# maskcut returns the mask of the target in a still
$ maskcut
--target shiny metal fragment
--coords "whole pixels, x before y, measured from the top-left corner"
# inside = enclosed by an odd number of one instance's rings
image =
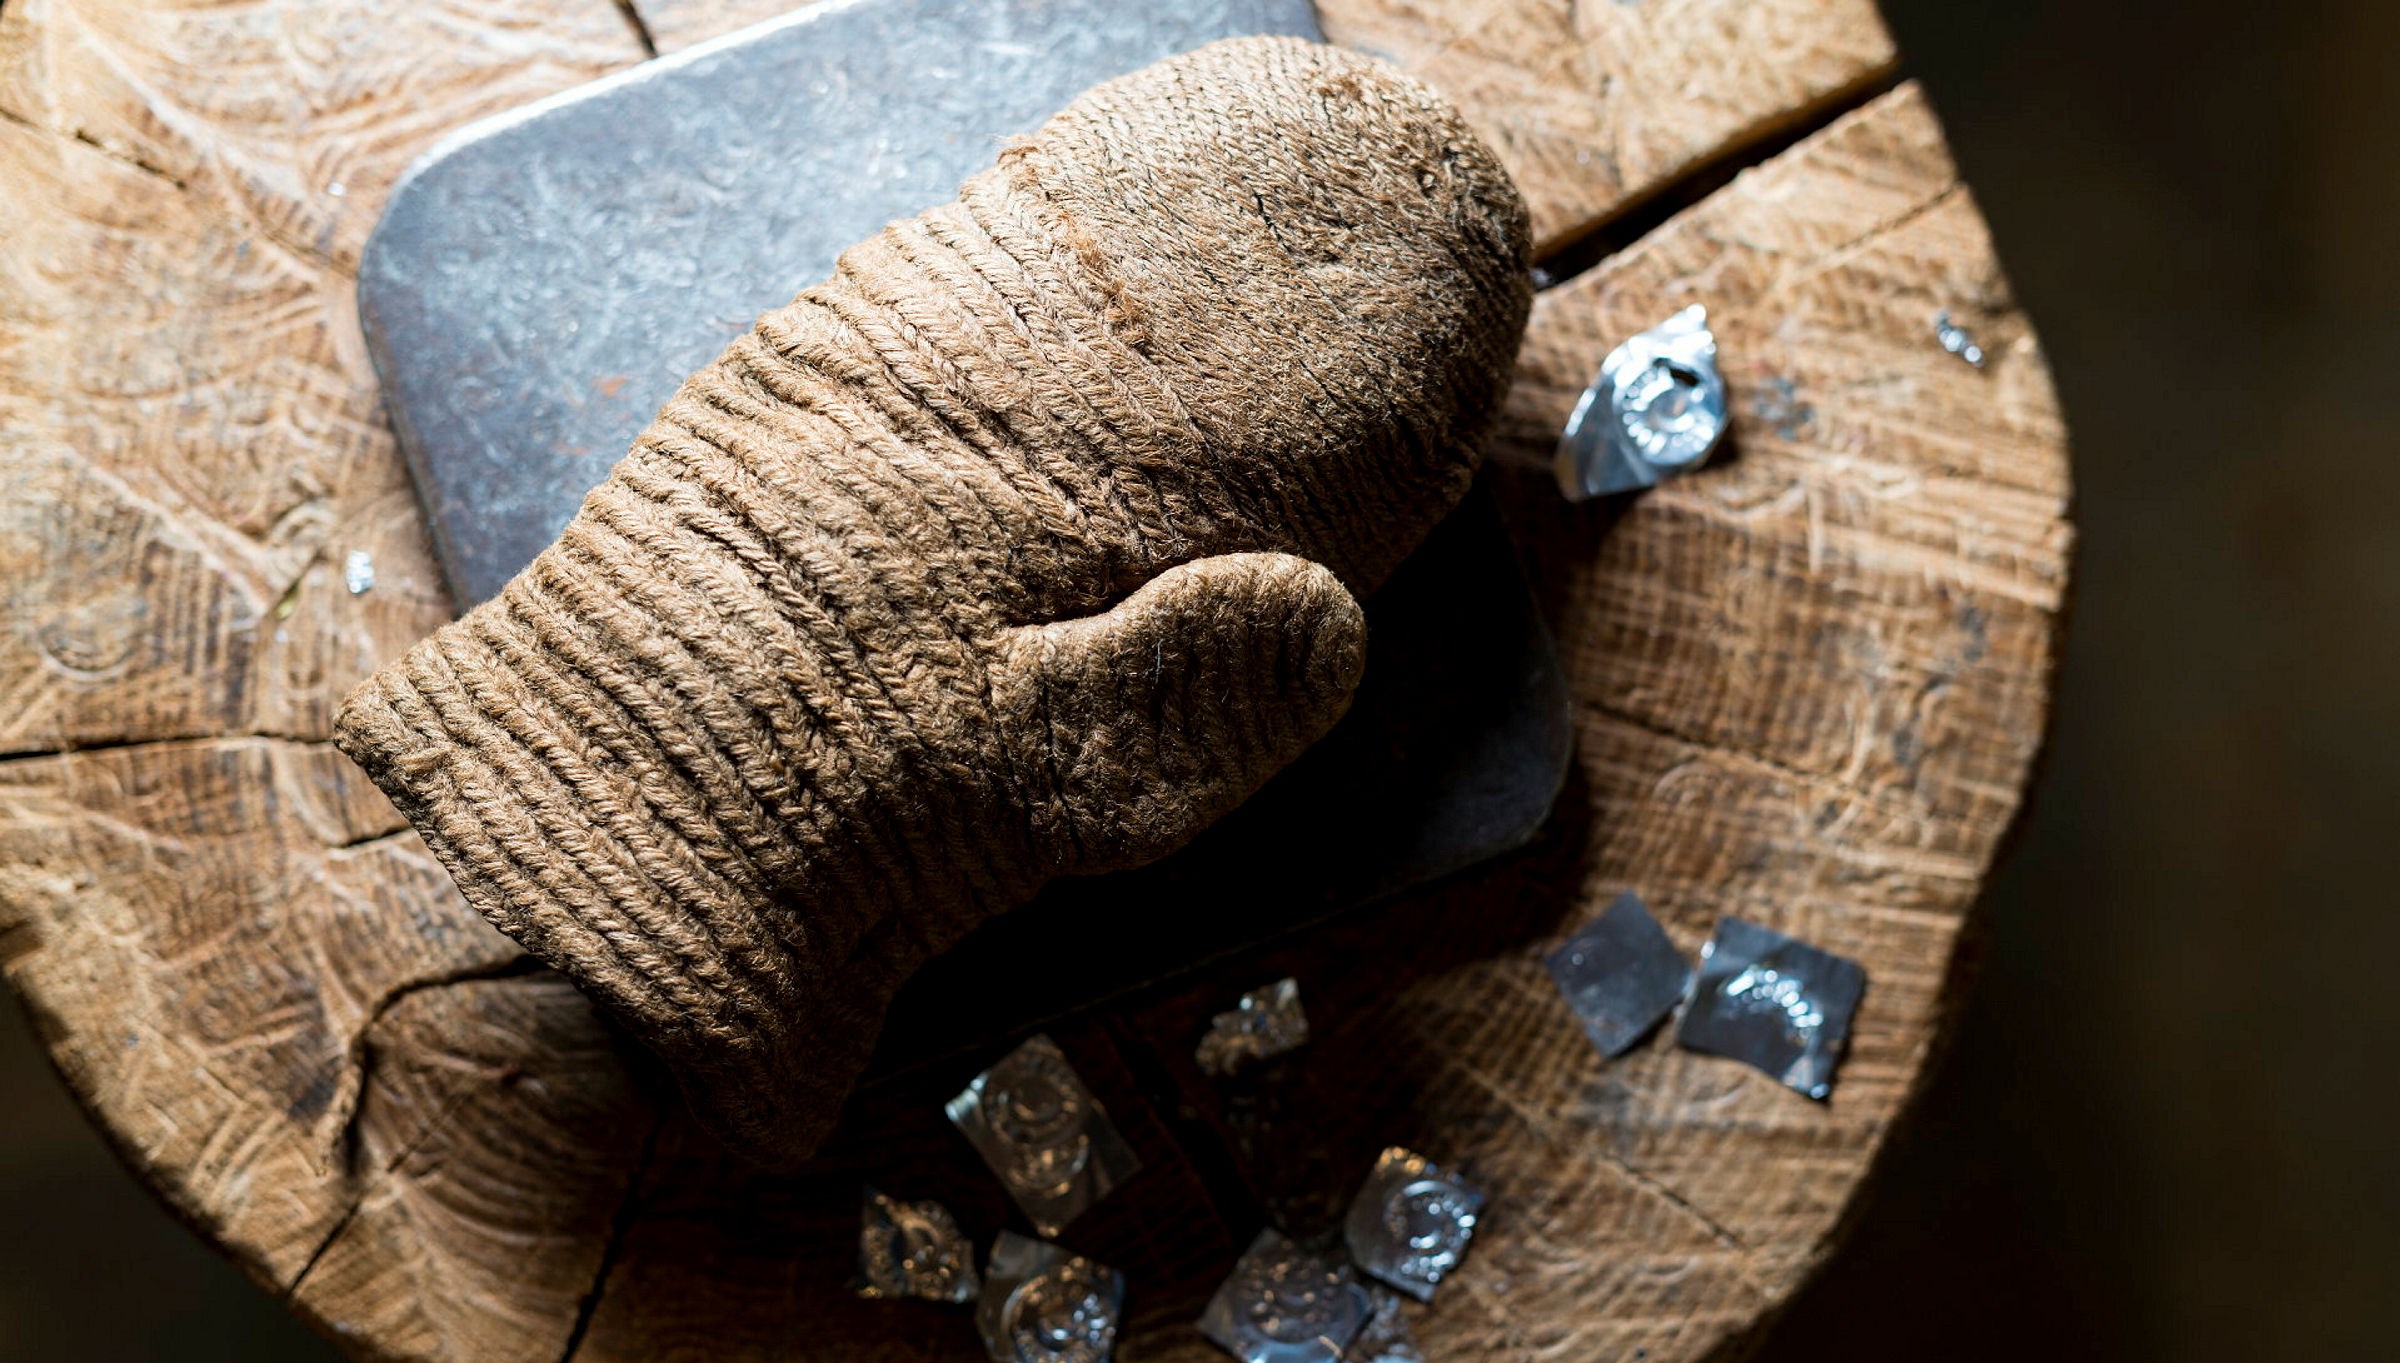
[[[976,1312],[976,1324],[993,1363],[1104,1363],[1110,1357],[1121,1325],[1125,1286],[1122,1274],[1053,1245],[1002,1231],[994,1244]]]
[[[1566,424],[1554,455],[1554,470],[1565,497],[1576,500],[1646,488],[1702,465],[1718,446],[1727,424],[1727,392],[1717,366],[1715,341],[1704,306],[1695,304],[1619,345],[1603,361],[1597,377],[1583,393]]]
[[[374,561],[370,553],[363,550],[353,550],[348,553],[345,560],[343,574],[344,585],[351,596],[363,595],[376,585],[376,573]]]
[[[860,1239],[860,1296],[878,1299],[912,1298],[950,1302],[974,1301],[981,1290],[971,1248],[948,1209],[936,1202],[901,1202],[868,1187],[864,1193]]]
[[[1727,917],[1703,950],[1693,1000],[1680,1021],[1677,1040],[1685,1048],[1744,1061],[1813,1099],[1826,1098],[1867,978],[1858,963],[1753,924]]]
[[[1270,1229],[1261,1231],[1211,1299],[1198,1322],[1202,1334],[1244,1363],[1336,1363],[1371,1315],[1370,1296],[1350,1266],[1335,1254],[1305,1249]]]
[[[1216,1015],[1196,1051],[1196,1062],[1204,1073],[1225,1077],[1254,1062],[1285,1054],[1308,1042],[1308,1023],[1300,1002],[1297,980],[1289,977],[1242,996],[1234,1010]]]
[[[1978,368],[1985,365],[1985,353],[1966,330],[1954,322],[1946,309],[1937,314],[1935,321],[1935,337],[1945,351]]]
[[[1547,969],[1591,1040],[1607,1056],[1616,1057],[1632,1047],[1682,1001],[1694,977],[1688,964],[1638,895],[1625,891],[1600,916],[1582,927],[1546,958]]]
[[[1343,1363],[1424,1363],[1424,1357],[1416,1343],[1403,1311],[1401,1298],[1397,1294],[1379,1286],[1372,1290],[1373,1307],[1369,1320],[1343,1355]]]
[[[1429,1300],[1440,1280],[1458,1265],[1471,1239],[1485,1201],[1482,1191],[1411,1151],[1395,1146],[1384,1151],[1349,1210],[1344,1233],[1355,1264],[1368,1274],[1421,1301]]]
[[[1055,1044],[1046,1036],[1035,1036],[994,1064],[948,1103],[945,1110],[1042,1235],[1056,1235],[1079,1214],[1139,1169],[1139,1160]]]

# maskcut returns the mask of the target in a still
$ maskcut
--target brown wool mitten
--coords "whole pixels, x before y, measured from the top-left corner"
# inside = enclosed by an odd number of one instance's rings
[[[1168,853],[1241,801],[1339,718],[1363,667],[1364,628],[1358,604],[1464,492],[1530,305],[1526,213],[1502,168],[1439,95],[1369,58],[1291,39],[1222,42],[1094,88],[935,208],[847,251],[833,278],[771,314],[683,387],[555,543],[505,589],[358,688],[339,715],[338,742],[401,807],[482,914],[573,980],[668,1060],[700,1118],[740,1153],[786,1165],[816,1148],[870,1052],[891,994],[919,964],[1055,877],[1132,866]]]

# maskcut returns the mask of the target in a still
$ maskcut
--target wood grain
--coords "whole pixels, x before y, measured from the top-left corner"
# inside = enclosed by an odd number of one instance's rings
[[[11,624],[0,638],[0,752],[232,733],[324,735],[333,705],[360,674],[450,614],[357,330],[349,270],[386,189],[408,161],[449,128],[640,58],[625,21],[600,6],[413,6],[387,0],[208,9],[14,0],[0,11],[0,178],[11,206],[0,264],[0,413],[9,442],[0,554]],[[341,561],[359,549],[378,563],[379,591],[353,599],[339,588]]]
[[[1527,194],[1542,249],[1558,245],[1705,161],[1760,139],[1889,76],[1897,56],[1870,0],[1408,0],[1319,0],[1321,19],[1330,39],[1387,56],[1451,94],[1493,145]]]
[[[1704,163],[1757,142],[1890,78],[1897,54],[1871,0],[1318,0],[1319,20],[1330,40],[1386,57],[1437,85],[1456,100],[1501,156],[1527,196],[1543,255]],[[803,7],[791,0],[630,0],[661,52],[673,51]]]
[[[367,0],[254,7],[187,6],[130,0],[11,0],[0,20],[0,113],[31,126],[56,132],[200,194],[218,213],[299,255],[349,270],[393,180],[430,143],[462,122],[507,109],[641,59],[645,53],[627,17],[605,4]]]
[[[449,613],[355,327],[348,272],[385,189],[411,156],[453,125],[640,57],[626,15],[604,2],[311,0],[263,10],[10,0],[0,20],[0,284],[0,753],[0,960],[78,1097],[169,1206],[359,1356],[372,1359],[969,1358],[973,1334],[956,1312],[858,1302],[844,1288],[860,1180],[949,1201],[980,1239],[1005,1224],[1005,1204],[935,1109],[962,1076],[935,1071],[864,1093],[820,1166],[783,1180],[732,1169],[683,1120],[668,1088],[568,990],[476,919],[383,800],[320,741],[337,697]],[[1578,698],[1579,765],[1553,830],[1530,852],[1060,1032],[1148,1167],[1068,1239],[1136,1274],[1128,1359],[1213,1357],[1188,1322],[1235,1249],[1269,1213],[1298,1225],[1333,1213],[1377,1144],[1403,1139],[1484,1179],[1496,1201],[1466,1268],[1415,1323],[1434,1358],[1705,1357],[1745,1338],[1820,1258],[1957,1005],[1959,934],[2039,745],[2069,544],[2065,439],[2040,353],[1920,93],[1905,86],[1799,143],[1540,302],[1498,444],[1498,485],[1561,640]],[[1863,3],[1430,4],[1334,0],[1327,24],[1446,83],[1494,133],[1560,239],[1883,77],[1890,42]],[[1871,981],[1849,1058],[1827,1104],[1660,1041],[1602,1067],[1538,968],[1544,948],[1625,885],[1643,890],[1687,949],[1733,912],[1860,958]],[[1622,506],[1567,508],[1537,470],[1564,412],[1610,345],[1693,300],[1711,307],[1736,407],[1736,448],[1721,466]],[[1228,1091],[1190,1066],[1198,1029],[1243,986],[1297,971],[1320,1036],[1272,1081]],[[640,10],[664,47],[737,17],[721,6],[675,18],[656,0]],[[1992,358],[1977,371],[1933,344],[1937,311],[1968,324]],[[375,556],[379,586],[353,597],[337,581],[351,548]]]

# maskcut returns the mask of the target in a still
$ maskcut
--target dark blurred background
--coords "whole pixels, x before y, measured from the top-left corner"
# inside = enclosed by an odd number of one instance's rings
[[[2306,1360],[2395,1356],[2400,1347],[2400,996],[2384,970],[2399,959],[2400,737],[2400,5],[2388,0],[2234,4],[2216,0],[1884,0],[1907,60],[1928,85],[2054,368],[2073,439],[2079,552],[2047,767],[1986,900],[1990,954],[1953,1053],[1834,1265],[1771,1339],[1767,1360],[2047,1359]]]
[[[1948,1063],[1890,1154],[1846,1247],[1763,1346],[1766,1363],[2061,1359],[2294,1360],[2392,1356],[2400,1321],[2400,912],[2394,912],[2400,744],[2400,5],[2391,0],[2267,4],[2212,0],[1884,0],[1912,72],[1928,84],[2054,366],[2075,441],[2080,539],[2073,614],[2046,773],[1989,893],[1986,968]],[[12,1360],[331,1360],[332,1353],[158,1210],[74,1113],[10,1003],[0,1013],[0,1357]]]

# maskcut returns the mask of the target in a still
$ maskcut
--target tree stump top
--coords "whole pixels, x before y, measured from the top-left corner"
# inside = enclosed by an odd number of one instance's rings
[[[1495,452],[1495,483],[1560,641],[1577,703],[1578,765],[1549,834],[1522,855],[1337,922],[1203,986],[1142,997],[1058,1036],[1149,1165],[1117,1215],[1063,1237],[1135,1278],[1125,1359],[1213,1357],[1190,1320],[1254,1225],[1227,1189],[1353,1189],[1375,1145],[1399,1141],[1475,1174],[1493,1199],[1467,1263],[1411,1321],[1430,1358],[1709,1357],[1747,1338],[1817,1264],[1959,1002],[1961,933],[2040,745],[2070,541],[2065,434],[2041,355],[1920,91],[1905,83],[1869,0],[1321,0],[1329,34],[1407,65],[1459,99],[1520,176],[1554,262],[1611,255],[1542,294]],[[0,476],[0,754],[0,961],[78,1099],[173,1210],[360,1357],[402,1359],[973,1358],[973,1329],[959,1313],[850,1295],[860,1181],[949,1201],[981,1241],[1008,1220],[1000,1193],[941,1118],[933,1079],[870,1090],[816,1168],[780,1179],[729,1167],[575,992],[477,919],[389,806],[326,742],[332,709],[351,683],[451,614],[354,320],[351,271],[386,190],[409,159],[456,125],[776,12],[782,0],[324,0],[199,10],[144,0],[10,0],[0,14]],[[1641,890],[1687,952],[1734,914],[1860,959],[1870,984],[1830,1101],[1810,1103],[1755,1072],[1658,1041],[1602,1066],[1541,970],[1543,952],[1625,887]],[[1537,468],[1605,351],[1692,301],[1708,305],[1735,407],[1735,451],[1720,466],[1622,505],[1567,507]],[[1192,1070],[1191,1043],[1235,991],[1298,969],[1317,1031],[1295,1084],[1227,1096]],[[1939,312],[1971,330],[1988,358],[1976,369],[1934,342]],[[353,550],[372,555],[378,585],[353,596],[340,579]]]

